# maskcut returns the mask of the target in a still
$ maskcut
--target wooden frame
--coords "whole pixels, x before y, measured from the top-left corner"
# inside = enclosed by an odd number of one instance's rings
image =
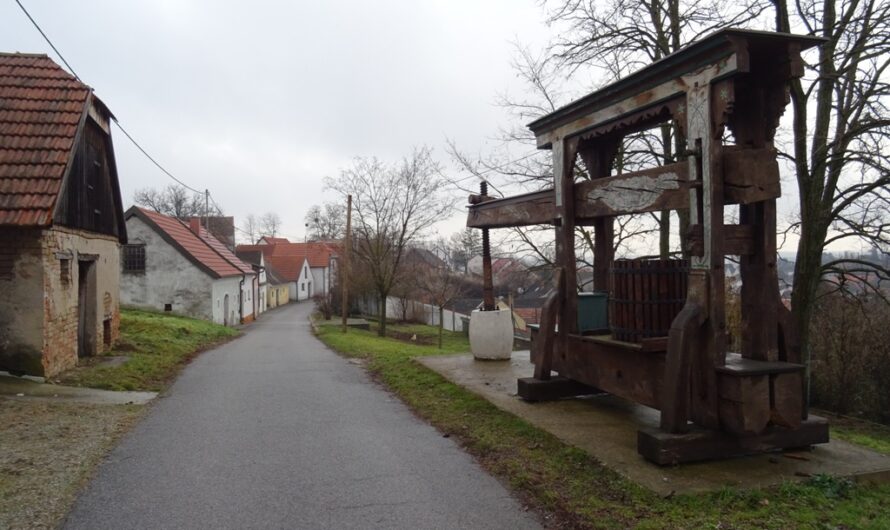
[[[555,227],[557,290],[543,309],[541,328],[533,333],[532,350],[535,378],[521,380],[520,395],[533,400],[594,388],[661,410],[661,433],[641,432],[637,449],[649,460],[665,464],[827,442],[827,422],[807,416],[803,398],[803,369],[793,327],[779,298],[776,272],[775,199],[781,195],[778,166],[772,140],[787,99],[787,82],[803,74],[800,51],[820,44],[823,39],[787,34],[725,29],[530,124],[540,148],[553,151],[554,188],[500,200],[473,195],[466,225],[483,229],[551,223]],[[594,226],[594,290],[609,291],[614,216],[688,208],[691,226],[688,236],[690,267],[685,306],[674,320],[668,336],[656,348],[577,334],[578,305],[574,236],[576,225]],[[612,163],[623,136],[672,120],[685,138],[687,161],[611,177]],[[740,353],[726,352],[724,259],[728,254],[741,256],[742,344]],[[590,180],[576,182],[572,171],[579,155],[590,172]],[[739,204],[739,224],[724,225],[724,205]],[[736,145],[724,143],[724,129],[731,132]]]

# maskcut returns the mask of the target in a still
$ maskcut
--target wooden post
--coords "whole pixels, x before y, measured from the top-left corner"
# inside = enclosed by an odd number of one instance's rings
[[[614,218],[610,216],[603,216],[595,219],[593,223],[594,233],[594,241],[593,290],[600,292],[610,292],[610,287],[608,282],[609,270],[614,259]],[[591,180],[601,179],[610,176],[612,164],[620,142],[612,140],[603,140],[592,146],[579,151],[587,169]]]
[[[352,199],[351,195],[347,195],[347,218],[343,252],[343,258],[340,269],[340,277],[342,293],[341,303],[342,323],[342,332],[347,334],[348,324],[348,300],[349,262],[351,242],[351,219]]]
[[[563,270],[563,295],[559,313],[559,323],[560,343],[564,344],[568,334],[577,333],[577,310],[578,306],[576,260],[574,241],[575,220],[574,187],[574,164],[577,152],[578,138],[554,140],[552,148],[556,213],[557,212],[555,241],[556,245],[556,261]]]

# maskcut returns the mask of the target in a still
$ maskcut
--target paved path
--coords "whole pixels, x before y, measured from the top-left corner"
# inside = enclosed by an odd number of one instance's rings
[[[312,336],[306,319],[311,306],[305,303],[281,308],[264,315],[242,338],[201,355],[184,372],[165,397],[158,399],[145,419],[113,451],[64,523],[66,529],[281,528],[538,528],[538,523],[494,480],[452,442],[418,419],[400,402],[370,381],[362,369],[331,352]]]

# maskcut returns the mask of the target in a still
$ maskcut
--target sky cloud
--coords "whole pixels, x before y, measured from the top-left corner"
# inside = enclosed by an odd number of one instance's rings
[[[420,143],[433,146],[439,158],[445,162],[445,139],[451,138],[468,151],[485,151],[488,140],[508,118],[494,103],[497,92],[520,88],[510,66],[513,40],[541,44],[549,35],[539,7],[532,1],[419,1],[259,2],[162,0],[135,2],[22,0],[84,82],[90,84],[137,140],[169,170],[195,188],[209,190],[226,212],[242,219],[247,213],[279,212],[287,236],[302,237],[304,214],[311,205],[325,200],[322,178],[335,175],[356,156],[375,156],[394,161]],[[129,204],[136,188],[163,186],[171,182],[117,132],[113,132],[125,203]],[[0,5],[0,50],[54,54],[13,2]],[[449,232],[462,224],[459,214],[446,225]]]

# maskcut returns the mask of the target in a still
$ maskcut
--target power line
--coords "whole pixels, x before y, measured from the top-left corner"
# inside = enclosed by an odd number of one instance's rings
[[[111,116],[111,118],[117,126],[133,145],[159,169],[170,178],[187,189],[195,193],[202,194],[205,192],[196,189],[188,185],[166,169],[140,145],[120,123],[116,117]],[[82,79],[78,76],[74,70],[58,49],[23,5],[20,0],[14,0],[26,16],[63,63],[77,80],[82,82]]]
[[[62,61],[68,68],[77,80],[80,81],[80,77],[76,74],[74,70],[40,27],[34,19],[23,5],[20,0],[15,0],[18,5],[27,17]]]

